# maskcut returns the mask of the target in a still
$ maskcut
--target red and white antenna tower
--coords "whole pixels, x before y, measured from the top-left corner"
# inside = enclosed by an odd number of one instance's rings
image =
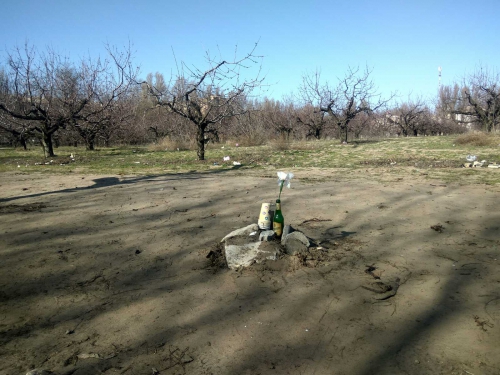
[[[440,65],[438,68],[438,87],[439,91],[441,87],[441,75],[442,69]]]

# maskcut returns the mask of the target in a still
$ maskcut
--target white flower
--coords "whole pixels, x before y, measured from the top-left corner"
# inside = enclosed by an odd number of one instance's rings
[[[230,157],[228,156],[224,156],[223,159],[225,161],[229,161],[230,159]]]
[[[282,172],[277,172],[278,178],[280,180],[286,180],[287,174],[288,173]]]
[[[294,177],[294,173],[277,172],[278,178],[278,185],[281,186],[282,184],[288,188],[290,188],[290,180]]]

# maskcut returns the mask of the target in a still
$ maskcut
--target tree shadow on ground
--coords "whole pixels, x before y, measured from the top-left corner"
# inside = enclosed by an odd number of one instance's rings
[[[164,181],[178,181],[179,179],[190,180],[198,180],[206,177],[220,175],[224,175],[224,174],[240,168],[239,166],[231,169],[218,169],[202,172],[196,172],[196,171],[172,174],[147,175],[143,176],[129,177],[122,178],[109,176],[97,178],[93,179],[94,183],[93,185],[71,188],[62,189],[38,193],[22,195],[5,198],[0,198],[0,202],[7,202],[27,198],[41,197],[53,194],[64,193],[73,193],[77,192],[121,185],[127,185],[134,184],[160,178],[164,178]]]
[[[480,274],[462,275],[453,270],[445,248],[450,238],[423,228],[434,241],[427,252],[410,254],[416,261],[400,257],[415,237],[396,239],[376,228],[383,223],[386,230],[401,223],[395,209],[378,210],[375,206],[357,206],[349,209],[349,219],[334,216],[333,223],[316,223],[305,232],[317,233],[326,240],[350,240],[374,230],[378,233],[364,248],[346,249],[338,262],[316,268],[302,267],[293,272],[244,270],[213,273],[206,269],[205,256],[210,245],[227,233],[244,207],[249,207],[256,199],[242,194],[234,208],[228,204],[232,191],[222,188],[202,197],[207,185],[187,186],[185,195],[191,198],[189,202],[175,201],[168,209],[171,214],[189,204],[189,211],[202,212],[213,205],[220,208],[211,232],[200,232],[207,221],[183,217],[181,211],[171,217],[162,209],[127,210],[123,219],[114,212],[102,212],[94,224],[82,228],[83,219],[76,215],[61,223],[47,224],[43,215],[21,216],[16,220],[41,228],[47,235],[25,233],[21,224],[4,248],[2,271],[14,276],[2,281],[9,293],[0,295],[5,315],[14,324],[2,327],[2,343],[4,354],[17,359],[19,365],[51,366],[78,375],[100,373],[151,373],[153,367],[163,374],[186,373],[249,374],[323,374],[335,372],[348,374],[447,373],[453,356],[429,357],[428,336],[447,327],[456,328],[456,318],[479,310],[465,299],[471,297],[468,288],[489,279],[494,268],[488,263]],[[397,274],[409,269],[413,276],[390,300],[374,303],[371,293],[359,287],[368,277],[364,272],[366,264],[378,264]],[[159,187],[165,176],[154,179],[134,179],[129,183],[107,179],[83,190],[51,192],[50,199],[57,203],[61,194],[69,197],[57,208],[60,215],[68,214],[75,203],[88,201],[93,189],[124,186],[126,195],[133,195],[142,182]],[[422,204],[429,197],[424,193],[416,197],[414,191],[403,191],[392,204],[401,210]],[[399,302],[410,288],[416,289],[420,283],[434,288],[432,298],[417,297],[416,301]],[[296,194],[307,194],[310,201],[318,201],[325,206],[323,189],[313,192],[305,187]],[[457,206],[452,214],[459,220],[468,208]],[[191,181],[191,175],[171,177],[178,183]],[[495,295],[495,285],[485,285],[484,294]],[[363,185],[349,191],[356,197],[362,194]],[[295,221],[310,219],[298,209]],[[42,266],[50,262],[56,266],[46,273]],[[374,212],[380,219],[371,224],[369,214]],[[468,255],[452,255],[462,264]],[[335,183],[317,184],[325,190]],[[116,206],[127,203],[126,197],[117,201]],[[77,262],[77,270],[71,267],[72,256]],[[102,357],[82,357],[94,353]],[[415,364],[415,352],[421,360]],[[103,204],[107,197],[94,203]],[[202,196],[196,202],[192,195]],[[71,250],[65,251],[71,240]],[[28,307],[22,315],[22,306]],[[331,251],[340,254],[333,246]]]

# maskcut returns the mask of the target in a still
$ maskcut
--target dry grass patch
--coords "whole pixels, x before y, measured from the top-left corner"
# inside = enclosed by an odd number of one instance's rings
[[[290,148],[294,150],[315,150],[329,146],[328,145],[328,144],[324,142],[318,141],[308,141],[302,140],[304,141],[297,141],[292,143]]]
[[[281,151],[289,150],[291,145],[291,143],[290,141],[283,138],[279,138],[269,142],[269,145],[272,150]]]
[[[233,140],[232,139],[227,141],[226,144],[232,145],[236,145],[237,144],[244,147],[259,146],[263,145],[267,142],[267,138],[265,134],[262,132],[253,132],[251,133],[243,134],[237,137],[237,139]]]
[[[500,135],[489,133],[477,132],[469,133],[461,135],[454,142],[461,145],[482,146],[498,146],[500,143]]]
[[[167,137],[165,137],[156,143],[149,145],[148,148],[149,151],[179,151],[196,150],[196,144],[194,140],[186,140],[174,139]]]

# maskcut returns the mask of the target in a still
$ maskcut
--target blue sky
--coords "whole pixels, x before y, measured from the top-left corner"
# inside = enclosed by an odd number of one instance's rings
[[[500,64],[500,0],[399,0],[317,1],[206,0],[172,1],[88,0],[84,1],[64,0],[5,0],[0,13],[0,54],[4,60],[7,51],[27,40],[41,50],[50,45],[60,53],[75,59],[88,55],[104,54],[104,42],[120,47],[132,42],[135,53],[135,64],[140,65],[143,78],[147,73],[159,71],[168,77],[175,68],[172,50],[178,59],[202,69],[206,67],[204,57],[207,50],[213,53],[220,50],[224,59],[232,58],[236,44],[241,53],[248,51],[259,41],[256,53],[264,56],[262,68],[269,88],[266,95],[278,99],[297,92],[303,75],[320,69],[324,79],[332,83],[344,75],[348,67],[367,66],[373,69],[372,78],[382,94],[386,96],[397,90],[402,100],[419,95],[430,100],[435,98],[438,85],[438,66],[442,66],[442,84],[451,84],[481,65],[496,69]]]

